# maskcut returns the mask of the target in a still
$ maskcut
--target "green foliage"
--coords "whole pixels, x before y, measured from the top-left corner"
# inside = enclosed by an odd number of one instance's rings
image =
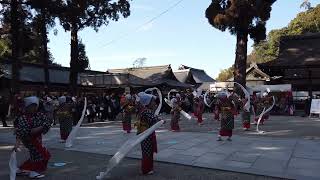
[[[79,67],[78,65],[79,69],[79,72],[85,71],[84,70],[89,68],[90,70],[89,59],[86,54],[85,47],[85,45],[81,42],[83,41],[80,41],[78,46],[79,50],[79,54],[78,59]]]
[[[265,25],[266,21],[270,18],[271,8],[272,4],[277,0],[212,0],[212,2],[206,11],[206,17],[211,25],[215,28],[222,31],[229,30],[231,34],[235,35],[240,32],[248,33],[253,40],[257,42],[266,38],[266,30]]]
[[[6,58],[10,56],[11,52],[10,45],[10,41],[9,43],[8,39],[4,38],[1,38],[0,41],[0,58]]]
[[[82,48],[78,41],[78,32],[83,29],[89,27],[93,28],[96,32],[101,25],[108,25],[110,21],[118,21],[121,15],[124,17],[128,17],[130,14],[130,7],[129,0],[68,0],[57,0],[61,6],[61,7],[57,9],[57,13],[59,20],[65,31],[71,31],[71,50],[70,71],[70,75],[71,93],[75,94],[77,90],[77,74],[89,66],[88,58],[85,56],[79,58],[79,52]],[[83,59],[85,61],[78,62]]]
[[[41,28],[40,14],[36,11],[32,11],[33,3],[37,2],[35,0],[29,1],[21,1],[25,4],[19,4],[18,9],[18,19],[20,27],[20,35],[19,40],[20,53],[19,57],[22,61],[30,63],[43,63],[41,44],[42,43],[41,38]],[[11,31],[10,33],[11,26],[10,5],[3,5],[3,9],[1,11],[2,15],[0,19],[0,30],[1,34],[0,45],[0,58],[10,60],[11,54],[12,45],[11,40]],[[49,57],[49,64],[58,65],[53,62],[54,59],[50,51],[48,49]],[[49,28],[54,26],[54,21],[52,17],[47,24]]]
[[[279,51],[280,40],[281,36],[298,35],[309,33],[320,33],[320,5],[317,6],[306,11],[298,14],[287,26],[283,28],[270,31],[268,35],[266,40],[254,45],[254,48],[250,55],[248,55],[248,63],[261,63],[270,61],[274,60],[278,57]],[[229,76],[232,77],[232,73],[229,72],[231,68],[222,70],[218,77],[218,81],[221,76],[222,81],[223,80],[229,79]]]
[[[259,43],[254,45],[254,49],[252,53],[250,54],[255,56],[255,62],[259,63],[266,62],[273,60],[277,58],[279,54],[279,48],[281,35],[282,36],[299,35],[309,33],[316,33],[320,32],[320,5],[316,6],[318,7],[312,8],[310,9],[305,12],[299,13],[288,25],[288,26],[281,29],[273,30],[268,34],[267,41],[263,41]]]
[[[233,77],[234,68],[232,65],[232,67],[225,69],[221,70],[217,78],[216,79],[216,80],[221,81],[226,81],[231,78]]]
[[[246,78],[247,50],[248,35],[252,39],[257,43],[266,38],[266,23],[270,16],[272,8],[272,4],[277,0],[212,0],[212,2],[207,9],[205,14],[208,21],[213,27],[222,31],[228,30],[231,34],[237,36],[236,53],[235,61],[234,66],[234,81],[235,81],[245,86]],[[230,73],[230,69],[228,69],[223,72],[221,79],[228,77]],[[240,89],[235,90],[240,92]]]
[[[296,18],[291,21],[288,27],[288,35],[295,35],[309,33],[313,33],[320,32],[320,5],[317,5],[316,7],[306,11],[306,12],[299,13]]]
[[[70,31],[73,24],[76,24],[78,30],[82,30],[83,28],[90,27],[97,31],[100,26],[104,25],[108,25],[110,20],[117,21],[120,17],[120,13],[124,17],[128,17],[130,14],[130,7],[129,0],[120,0],[116,1],[104,0],[70,0],[66,1],[62,0],[57,0],[63,5],[59,10],[58,14],[61,24],[66,31]]]

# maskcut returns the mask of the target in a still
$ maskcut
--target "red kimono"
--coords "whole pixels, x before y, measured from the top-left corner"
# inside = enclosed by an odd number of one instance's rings
[[[197,121],[199,124],[203,123],[202,115],[204,111],[204,103],[200,100],[198,100],[197,107],[196,106],[197,109],[196,110],[197,114],[196,112],[197,116],[195,117],[197,117]]]
[[[142,156],[142,160],[141,169],[143,174],[147,174],[152,171],[153,171],[153,157],[154,153],[157,153],[157,146],[156,135],[154,131],[153,133],[144,140],[141,143]],[[159,121],[159,120],[154,114],[151,110],[144,108],[140,111],[139,115],[139,119],[138,134],[139,134],[143,132],[147,129],[151,127]]]
[[[31,135],[31,129],[36,128],[42,126],[43,128],[43,133],[47,133],[51,126],[51,120],[47,118],[44,114],[40,113],[36,113],[35,115],[29,116],[22,115],[15,120],[14,125],[17,138],[19,138],[27,149],[28,149],[30,154],[30,158],[21,165],[20,168],[22,170],[33,171],[39,173],[46,171],[48,162],[51,156],[49,152],[42,144],[42,134]]]

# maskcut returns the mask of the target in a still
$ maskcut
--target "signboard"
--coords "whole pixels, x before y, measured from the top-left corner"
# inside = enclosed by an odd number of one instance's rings
[[[125,87],[125,93],[130,94],[130,87]]]
[[[210,84],[209,86],[209,90],[212,92],[217,90],[216,89],[215,84]]]
[[[312,99],[310,111],[310,114],[320,114],[320,99]]]

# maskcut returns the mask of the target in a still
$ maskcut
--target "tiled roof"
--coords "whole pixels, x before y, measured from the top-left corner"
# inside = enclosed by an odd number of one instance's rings
[[[178,71],[175,71],[180,78],[181,80],[192,81],[193,81],[198,84],[200,84],[206,82],[215,82],[215,80],[208,75],[204,70],[200,69],[198,69],[183,65],[181,65]],[[191,80],[190,79],[191,77],[193,79]],[[180,81],[182,82],[184,81]],[[189,77],[189,80],[188,79]]]
[[[313,34],[302,35],[296,36],[286,36],[281,38],[280,45],[280,51],[279,56],[276,60],[265,63],[260,64],[261,66],[268,67],[266,66],[275,67],[275,66],[282,67],[292,67],[307,66],[311,67],[316,66],[320,66],[320,33],[315,33]]]

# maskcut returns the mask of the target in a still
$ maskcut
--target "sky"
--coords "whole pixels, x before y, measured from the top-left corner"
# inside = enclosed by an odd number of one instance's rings
[[[205,11],[212,0],[184,0],[180,4],[150,23],[145,23],[175,4],[178,0],[133,0],[131,3],[131,15],[127,18],[122,18],[116,22],[110,21],[109,25],[101,27],[97,33],[92,28],[86,28],[78,34],[86,46],[86,51],[90,61],[91,70],[105,71],[114,68],[121,68],[132,67],[132,62],[138,58],[147,58],[145,66],[164,65],[171,64],[173,69],[177,69],[181,63],[182,64],[196,68],[203,69],[211,76],[215,78],[221,70],[229,67],[234,63],[235,53],[236,38],[228,32],[222,32],[214,28],[210,25],[205,17]],[[304,11],[299,7],[303,0],[277,0],[273,7],[270,20],[267,23],[267,31],[281,28],[287,25],[299,12]],[[49,35],[49,47],[57,63],[68,67],[70,59],[70,32],[66,32],[58,25],[58,35],[54,35],[51,31]],[[251,39],[248,45],[248,55],[252,50],[252,43]],[[320,3],[320,0],[310,0],[313,6]]]

